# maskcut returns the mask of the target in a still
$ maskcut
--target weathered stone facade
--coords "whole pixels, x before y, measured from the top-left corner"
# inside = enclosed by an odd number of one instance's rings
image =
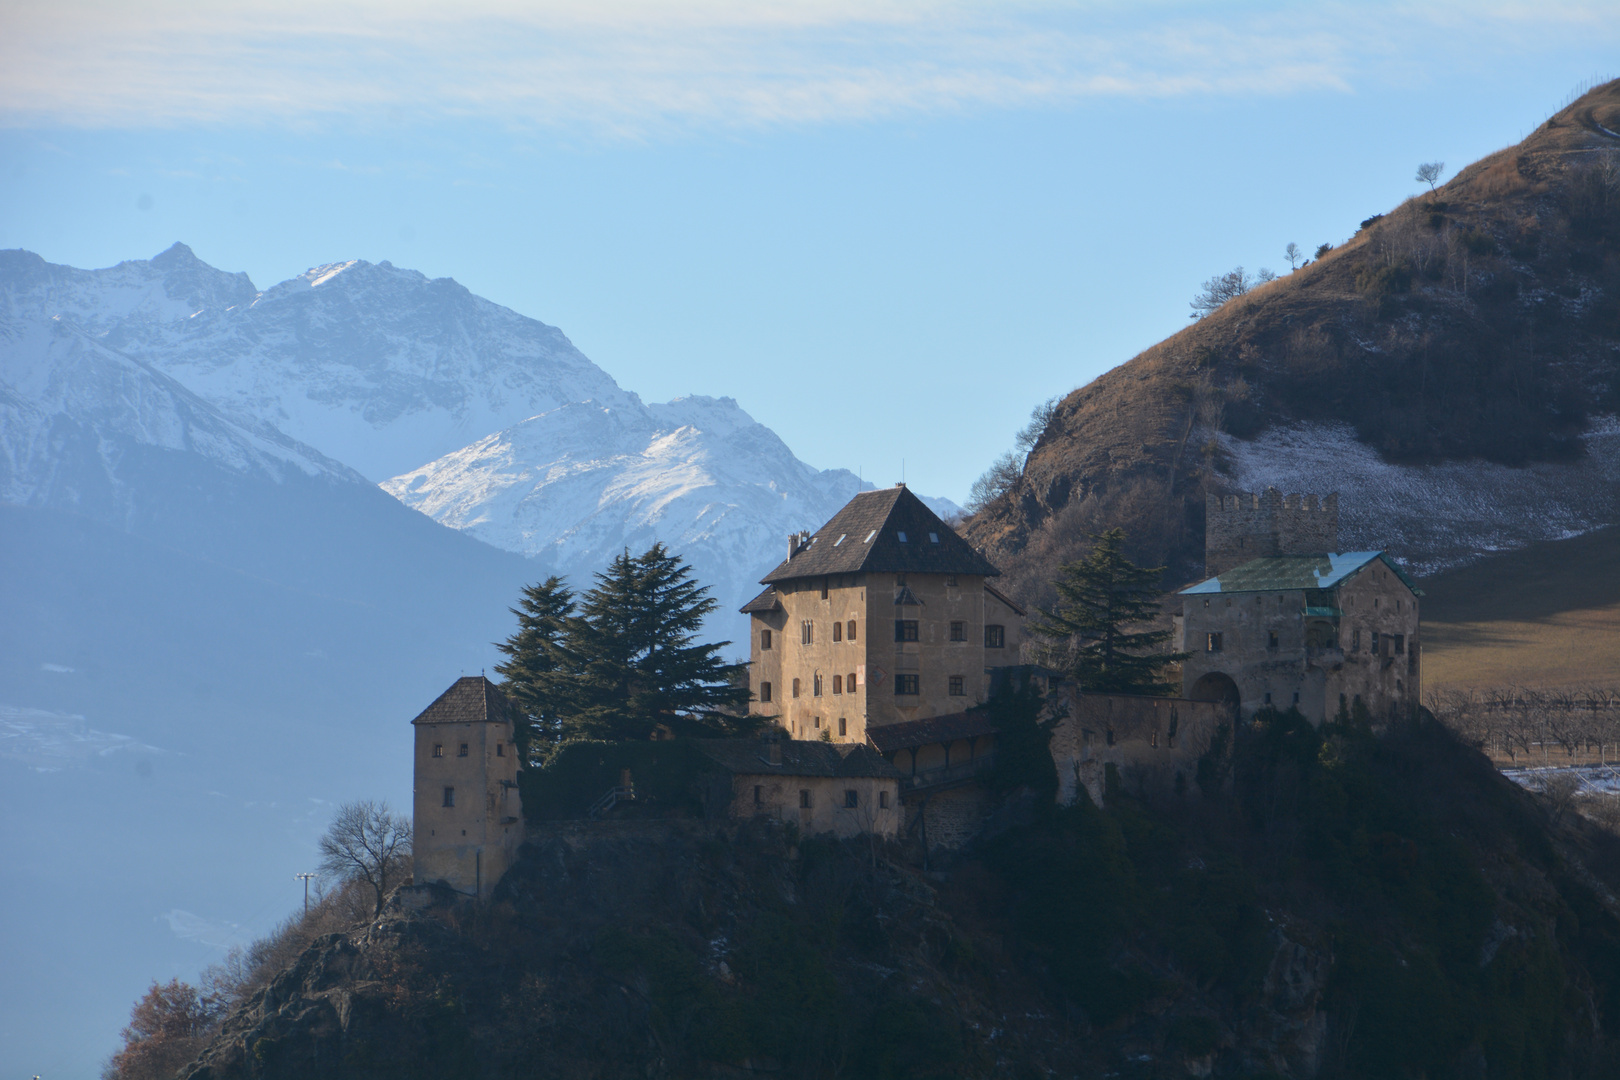
[[[1016,661],[1025,612],[987,582],[998,572],[917,499],[902,487],[860,494],[816,533],[791,536],[788,559],[763,580],[770,586],[741,610],[750,615],[751,684],[756,714],[772,718],[794,738],[864,742],[869,728],[960,712],[987,699],[990,668]]]
[[[1270,705],[1285,710],[1293,705],[1317,724],[1360,701],[1376,723],[1407,713],[1421,701],[1420,593],[1394,562],[1378,551],[1256,560],[1182,592],[1178,648],[1191,654],[1183,665],[1183,694],[1191,698],[1237,702],[1245,716]]]
[[[415,730],[413,813],[413,883],[420,885],[442,882],[461,892],[486,898],[516,857],[524,831],[517,781],[518,757],[507,698],[483,676],[461,678],[412,722]]]
[[[728,786],[723,794],[727,817],[734,819],[766,818],[795,825],[802,835],[830,834],[840,838],[874,834],[892,838],[902,824],[900,773],[874,751],[863,745],[834,745],[788,738],[774,730],[760,739],[703,741],[700,748],[721,767]]]
[[[1059,779],[1058,803],[1072,806],[1083,788],[1095,804],[1104,805],[1105,771],[1110,764],[1119,772],[1121,785],[1128,791],[1171,792],[1193,781],[1198,759],[1208,750],[1221,725],[1233,726],[1235,713],[1226,703],[1118,694],[1087,694],[1070,682],[1059,686],[1052,705],[1062,717],[1053,728],[1050,747]]]
[[[1338,549],[1338,496],[1334,492],[1319,500],[1315,494],[1284,494],[1272,487],[1261,493],[1207,494],[1205,519],[1206,575],[1213,576],[1254,559],[1281,555],[1332,552]]]

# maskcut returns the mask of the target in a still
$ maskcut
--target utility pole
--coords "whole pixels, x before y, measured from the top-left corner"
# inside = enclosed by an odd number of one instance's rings
[[[302,880],[304,885],[304,914],[307,918],[308,913],[309,897],[309,880],[316,876],[314,873],[304,872],[295,875],[295,878]]]

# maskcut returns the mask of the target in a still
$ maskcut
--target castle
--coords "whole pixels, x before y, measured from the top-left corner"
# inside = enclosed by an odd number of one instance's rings
[[[698,740],[699,751],[713,764],[704,811],[713,817],[776,819],[808,833],[918,835],[925,850],[958,845],[977,832],[991,803],[976,777],[995,760],[998,732],[981,707],[1004,680],[1037,680],[1050,705],[1059,801],[1073,803],[1082,789],[1101,802],[1109,769],[1141,786],[1182,786],[1221,728],[1266,707],[1297,708],[1315,724],[1360,704],[1376,722],[1409,712],[1420,697],[1419,589],[1382,551],[1338,553],[1338,498],[1263,493],[1207,497],[1206,580],[1180,591],[1176,630],[1184,660],[1182,698],[1089,693],[1057,673],[1018,663],[1026,611],[991,584],[1000,571],[903,486],[859,493],[819,530],[791,535],[786,558],[762,579],[764,590],[740,609],[749,616],[752,712],[772,722],[764,739]],[[498,689],[482,676],[461,678],[415,720],[414,879],[485,897],[513,861],[524,834],[512,708]]]
[[[1211,577],[1180,592],[1181,612],[1176,618],[1180,650],[1190,654],[1183,665],[1183,693],[1192,699],[1229,702],[1246,715],[1268,706],[1284,710],[1295,706],[1315,724],[1361,704],[1375,722],[1412,712],[1421,700],[1420,590],[1392,558],[1381,551],[1339,552],[1337,497],[1285,496],[1270,488],[1261,494],[1206,496],[1206,571]]]

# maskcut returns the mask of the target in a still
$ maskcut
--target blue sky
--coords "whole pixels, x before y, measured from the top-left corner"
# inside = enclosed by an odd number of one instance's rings
[[[314,264],[358,257],[420,269],[562,328],[588,356],[649,401],[689,393],[730,394],[816,467],[842,466],[959,499],[1042,398],[1075,388],[1183,325],[1197,284],[1232,265],[1284,269],[1284,245],[1343,241],[1363,218],[1416,191],[1415,165],[1443,159],[1448,172],[1521,137],[1592,75],[1620,74],[1613,4],[759,3],[306,3],[0,3],[0,243],[82,267],[152,256],[175,240],[265,288]]]

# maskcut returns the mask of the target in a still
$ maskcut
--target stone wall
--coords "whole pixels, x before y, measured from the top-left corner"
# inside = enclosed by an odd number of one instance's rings
[[[441,881],[462,892],[487,896],[514,860],[523,839],[522,811],[516,782],[518,759],[510,723],[487,721],[467,723],[426,723],[415,726],[413,789],[413,881],[420,885]],[[445,789],[454,791],[453,805],[446,806]]]
[[[1056,708],[1064,713],[1052,732],[1050,746],[1059,779],[1058,802],[1066,806],[1075,802],[1082,787],[1099,806],[1104,802],[1104,777],[1107,764],[1115,765],[1127,790],[1174,791],[1179,773],[1184,784],[1192,784],[1198,758],[1208,749],[1220,726],[1234,722],[1231,709],[1223,704],[1175,698],[1083,693],[1071,687],[1061,688]]]
[[[1206,576],[1214,576],[1250,560],[1284,554],[1323,553],[1338,551],[1338,498],[1335,492],[1319,500],[1315,494],[1283,494],[1273,487],[1263,492],[1231,495],[1206,494]]]

